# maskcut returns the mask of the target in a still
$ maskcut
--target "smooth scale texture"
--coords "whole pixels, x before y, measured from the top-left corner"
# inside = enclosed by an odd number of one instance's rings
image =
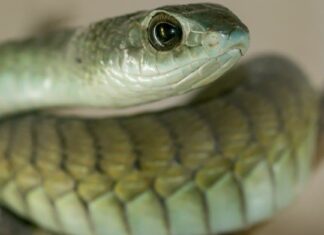
[[[317,98],[300,69],[288,60],[274,56],[256,58],[220,79],[210,88],[186,106],[161,112],[144,114],[131,117],[92,119],[57,117],[40,113],[16,114],[12,113],[31,109],[62,105],[85,105],[119,107],[150,101],[184,92],[209,83],[229,69],[246,50],[248,37],[247,29],[230,11],[218,5],[194,4],[195,5],[166,7],[151,11],[138,13],[103,21],[86,28],[63,32],[27,41],[6,43],[0,49],[0,112],[11,116],[2,118],[0,125],[0,198],[3,205],[18,215],[42,227],[59,234],[87,235],[210,235],[242,229],[269,218],[277,211],[288,205],[296,196],[306,181],[310,170],[317,128]],[[186,25],[186,39],[180,47],[167,53],[158,53],[148,46],[135,26],[146,25],[153,15],[161,11],[170,13]],[[164,69],[176,72],[170,76],[155,73]],[[139,78],[131,77],[124,74],[140,74]],[[178,67],[189,62],[190,66]],[[234,78],[236,86],[230,85]],[[203,58],[196,61],[191,58]]]

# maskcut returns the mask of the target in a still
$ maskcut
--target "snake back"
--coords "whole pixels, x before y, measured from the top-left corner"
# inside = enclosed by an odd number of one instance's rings
[[[21,216],[57,233],[85,235],[143,235],[147,234],[166,235],[205,235],[237,230],[268,218],[277,211],[287,206],[296,196],[306,181],[310,171],[317,129],[317,98],[302,72],[291,61],[275,56],[266,56],[252,60],[230,73],[227,77],[239,77],[240,82],[233,88],[204,102],[198,101],[183,107],[161,112],[121,118],[85,119],[71,117],[59,118],[44,114],[31,114],[16,116],[2,121],[0,125],[0,170],[1,202]]]

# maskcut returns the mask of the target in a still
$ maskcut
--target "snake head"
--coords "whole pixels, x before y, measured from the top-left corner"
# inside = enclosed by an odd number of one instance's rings
[[[181,94],[210,83],[230,69],[247,50],[249,42],[249,33],[247,27],[229,10],[222,6],[214,4],[191,4],[187,5],[166,6],[149,11],[144,11],[103,21],[95,24],[82,32],[79,37],[78,45],[82,45],[78,55],[85,63],[84,74],[99,87],[103,98],[108,93],[110,100],[114,99],[114,106],[120,107],[143,103]]]

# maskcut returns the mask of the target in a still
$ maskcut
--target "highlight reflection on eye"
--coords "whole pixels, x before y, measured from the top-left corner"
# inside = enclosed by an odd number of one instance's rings
[[[180,23],[173,17],[164,13],[159,13],[153,17],[150,23],[148,28],[149,40],[152,46],[157,50],[161,51],[165,51],[170,50],[176,47],[181,43],[183,34],[182,27]]]

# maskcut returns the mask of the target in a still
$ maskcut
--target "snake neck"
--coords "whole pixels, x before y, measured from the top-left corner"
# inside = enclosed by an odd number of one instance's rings
[[[86,79],[86,73],[80,65],[81,61],[73,54],[75,46],[78,43],[75,41],[77,30],[67,30],[62,32],[45,35],[27,40],[4,43],[0,45],[0,117],[8,114],[46,108],[57,107],[90,106],[95,103],[101,105],[94,93],[96,89],[88,89],[91,85],[91,81]]]
[[[48,35],[22,41],[18,41],[5,43],[0,46],[0,92],[1,96],[0,103],[0,115],[4,115],[19,111],[25,111],[29,105],[26,104],[31,104],[28,109],[36,109],[46,105],[53,106],[57,105],[60,101],[54,103],[54,94],[63,87],[58,87],[59,81],[67,78],[62,69],[56,69],[59,65],[58,60],[62,64],[63,53],[66,49],[69,39],[71,36],[71,32],[65,32],[53,37]]]

